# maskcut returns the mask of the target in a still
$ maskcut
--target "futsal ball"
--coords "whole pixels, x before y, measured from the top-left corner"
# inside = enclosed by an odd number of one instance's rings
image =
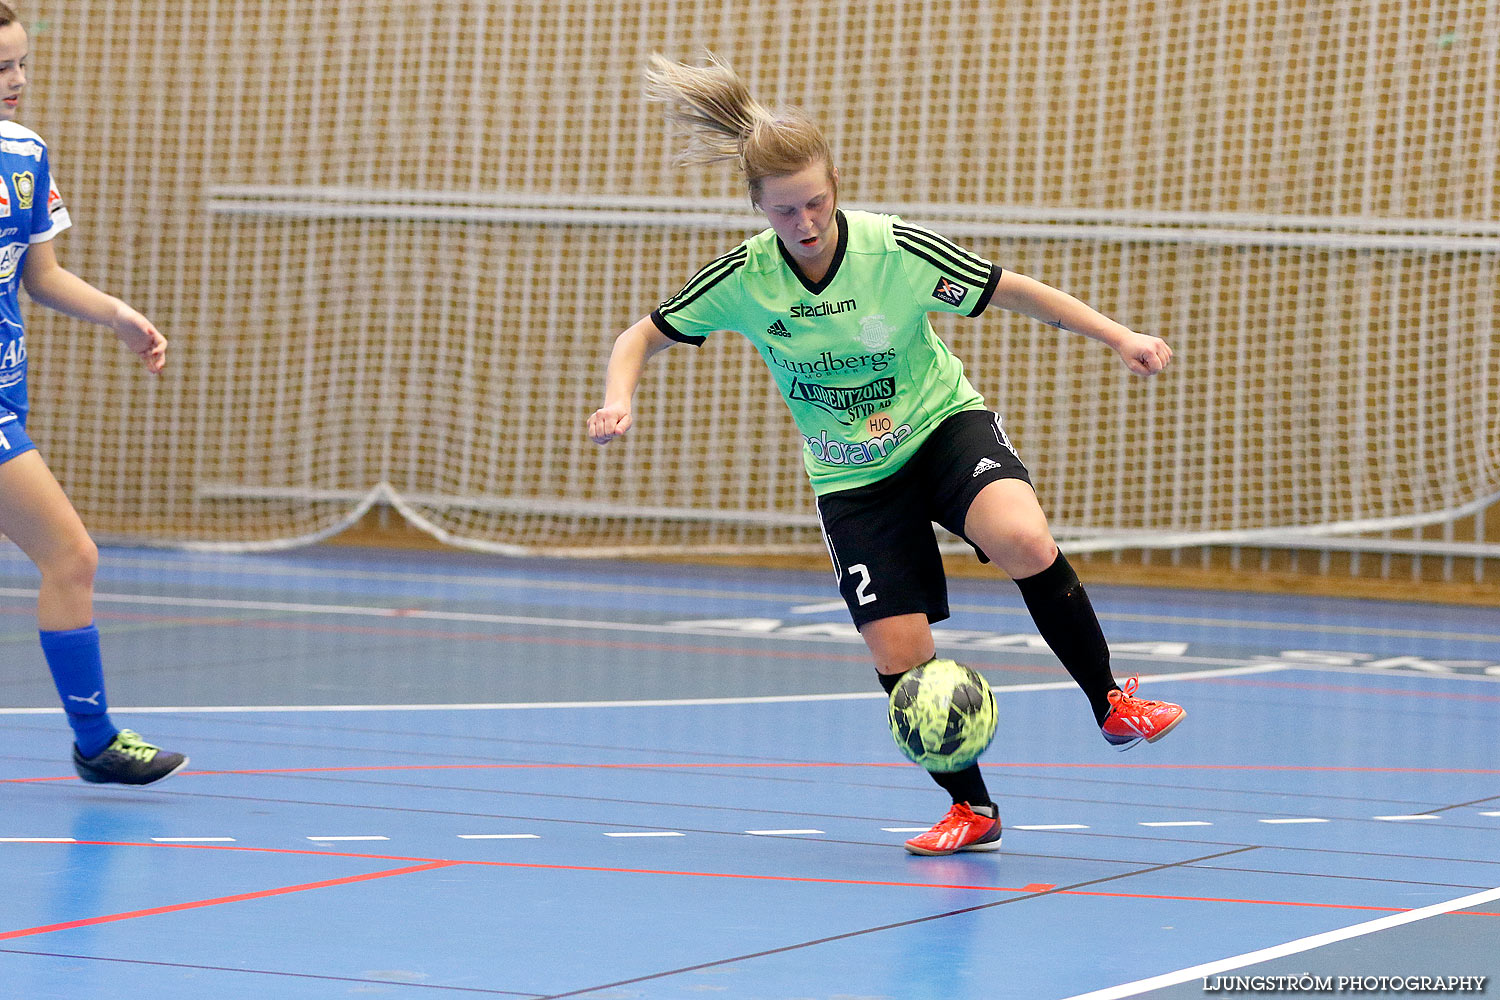
[[[891,692],[888,715],[892,734],[899,749],[910,759],[928,771],[945,773],[959,771],[974,763],[990,744],[996,731],[997,715],[993,693],[984,678],[976,672],[951,660],[935,659],[905,673]]]

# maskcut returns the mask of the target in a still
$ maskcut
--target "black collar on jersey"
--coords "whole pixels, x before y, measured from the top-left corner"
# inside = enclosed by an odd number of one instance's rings
[[[813,283],[805,276],[787,248],[778,237],[776,242],[782,258],[806,290],[814,295],[821,294],[833,281],[840,267],[846,251],[848,236],[848,226],[842,210],[836,209],[835,214],[838,230],[838,242],[827,272],[821,281]]]

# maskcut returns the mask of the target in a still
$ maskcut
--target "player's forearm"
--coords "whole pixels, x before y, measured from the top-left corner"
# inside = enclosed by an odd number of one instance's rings
[[[619,405],[628,408],[641,378],[646,361],[672,343],[655,329],[654,323],[647,317],[633,325],[617,337],[608,363],[605,384],[605,406]]]
[[[1022,313],[1056,328],[1081,334],[1116,349],[1131,332],[1127,327],[1113,320],[1071,295],[1022,275],[1006,272],[991,301],[1003,308]]]
[[[30,276],[25,285],[28,296],[37,303],[77,319],[113,328],[118,318],[132,308],[121,300],[98,289],[65,269],[55,267],[42,274]]]

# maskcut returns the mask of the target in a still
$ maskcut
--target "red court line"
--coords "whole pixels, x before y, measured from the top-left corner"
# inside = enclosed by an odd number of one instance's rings
[[[1415,908],[1280,900],[1250,899],[1154,894],[1115,893],[1081,890],[1065,890],[1056,894],[1134,900],[1179,901],[1225,903],[1270,906],[1277,906],[1399,913],[1409,912]],[[1459,911],[1456,915],[1500,917],[1500,913],[1485,913],[1474,911]]]
[[[768,769],[805,768],[903,768],[912,766],[904,762],[677,762],[589,763],[539,762],[474,764],[355,765],[326,767],[181,771],[176,777],[368,772],[512,770],[527,769],[659,769],[763,768]],[[1429,775],[1498,775],[1500,769],[1372,767],[1348,766],[1239,764],[1016,762],[986,762],[984,766],[991,769],[1042,769],[1243,771],[1260,772],[1406,774]],[[79,780],[75,775],[0,779],[0,784],[69,781]]]
[[[1207,678],[1215,683],[1231,685],[1371,695],[1388,695],[1409,698],[1423,698],[1500,703],[1500,695],[1420,691],[1405,689],[1388,689],[1341,685],[1239,678]]]
[[[276,896],[450,867],[460,863],[445,861],[429,861],[422,864],[383,871],[208,899],[168,905],[29,928],[0,933],[0,941],[107,923]],[[143,844],[121,844],[109,846],[148,846]],[[82,844],[99,844],[105,842],[78,841]]]
[[[245,895],[100,918],[80,923],[95,923],[254,898],[435,868],[465,866],[567,872],[639,875],[853,886],[958,890],[982,892],[1095,897],[1134,900],[1175,901],[1311,908],[1398,913],[1410,912],[1412,908],[1265,899],[1132,893],[1116,893],[1068,889],[1037,892],[1035,884],[1019,887],[966,884],[828,878],[804,876],[712,872],[474,860],[435,859],[393,855],[220,845],[90,841],[76,841],[66,846],[140,847],[249,853],[263,853],[389,861],[422,862],[413,867]],[[40,933],[82,924],[67,924],[0,935],[0,939],[31,933]],[[1500,917],[1500,912],[1460,911],[1452,915]]]

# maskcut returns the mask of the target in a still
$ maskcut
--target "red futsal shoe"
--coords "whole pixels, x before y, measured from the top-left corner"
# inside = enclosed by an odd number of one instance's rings
[[[961,851],[990,851],[1001,847],[1002,824],[995,806],[977,807],[993,812],[993,816],[983,815],[965,803],[955,803],[943,818],[930,830],[906,841],[905,849],[912,854],[927,856],[949,855]]]
[[[1167,702],[1147,700],[1135,697],[1139,678],[1133,675],[1125,683],[1123,690],[1111,691],[1107,696],[1112,707],[1101,727],[1101,731],[1107,741],[1123,752],[1142,740],[1153,743],[1165,736],[1186,716],[1182,706]]]

